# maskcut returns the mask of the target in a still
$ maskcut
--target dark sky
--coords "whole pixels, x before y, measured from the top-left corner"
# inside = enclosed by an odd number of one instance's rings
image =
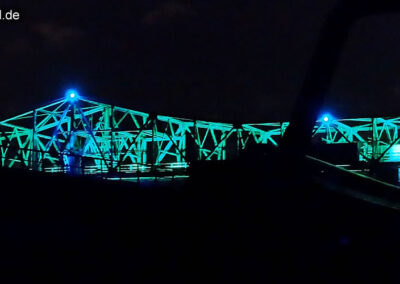
[[[334,6],[335,0],[213,1],[167,1],[100,1],[30,1],[1,1],[1,10],[12,8],[21,13],[21,22],[0,22],[0,40],[1,68],[0,76],[1,108],[0,117],[4,118],[46,103],[62,96],[65,88],[75,86],[90,98],[143,111],[192,118],[220,121],[271,121],[288,119],[295,98],[300,88],[323,21],[327,12]],[[339,117],[400,114],[400,16],[394,14],[365,19],[355,26],[348,41],[327,100],[327,108]]]

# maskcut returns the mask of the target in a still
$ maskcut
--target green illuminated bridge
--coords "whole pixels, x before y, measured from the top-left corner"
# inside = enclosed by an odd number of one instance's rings
[[[188,167],[194,160],[224,160],[236,157],[240,151],[252,144],[270,144],[278,147],[282,136],[289,123],[284,122],[232,124],[197,120],[150,114],[125,108],[92,101],[71,93],[64,98],[42,107],[35,109],[0,122],[0,155],[2,167],[15,167],[48,172],[65,172],[79,174],[115,175],[117,173],[133,177],[157,172],[166,175],[185,175]],[[399,135],[400,117],[388,118],[372,118],[338,119],[327,116],[316,122],[312,142],[329,144],[352,143],[357,146],[359,161],[400,162],[400,139]]]

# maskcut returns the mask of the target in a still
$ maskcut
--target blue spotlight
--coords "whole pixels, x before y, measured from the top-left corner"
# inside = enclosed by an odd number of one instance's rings
[[[79,98],[79,94],[77,90],[73,89],[68,89],[65,93],[66,99],[73,102],[74,101],[75,101]]]
[[[322,115],[321,120],[325,123],[329,123],[333,121],[333,118],[331,114],[327,113],[326,113]]]

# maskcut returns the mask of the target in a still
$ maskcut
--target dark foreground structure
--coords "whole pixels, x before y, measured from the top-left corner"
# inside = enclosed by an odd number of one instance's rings
[[[304,162],[304,171],[299,172],[297,167],[283,175],[279,168],[265,166],[265,158],[243,157],[244,160],[195,166],[190,179],[184,184],[138,184],[100,181],[96,179],[21,172],[13,169],[3,169],[0,173],[3,184],[13,184],[1,190],[1,259],[2,275],[18,282],[39,279],[53,282],[76,283],[100,282],[147,283],[255,283],[315,280],[327,282],[360,281],[375,281],[381,283],[396,279],[400,257],[398,241],[400,236],[399,193],[391,188],[367,179],[359,179],[328,165],[324,167],[312,160]],[[242,168],[247,158],[251,158],[254,166]],[[62,188],[53,189],[55,184],[62,184]]]

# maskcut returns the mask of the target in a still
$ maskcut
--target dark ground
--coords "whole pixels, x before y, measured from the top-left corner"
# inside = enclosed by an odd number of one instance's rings
[[[315,178],[315,165],[304,162],[297,166],[289,163],[277,163],[272,155],[265,163],[264,158],[250,159],[242,158],[237,161],[194,166],[192,176],[185,186],[178,189],[169,185],[143,186],[79,178],[44,175],[4,169],[0,171],[2,183],[0,201],[1,275],[10,279],[15,283],[28,283],[35,278],[56,283],[118,283],[249,283],[318,281],[331,283],[344,282],[398,282],[397,269],[400,263],[400,215],[398,211],[348,197],[339,192],[326,189],[325,182],[335,185],[346,185],[383,196],[383,191],[371,183],[334,172]],[[394,201],[397,193],[391,193]]]

